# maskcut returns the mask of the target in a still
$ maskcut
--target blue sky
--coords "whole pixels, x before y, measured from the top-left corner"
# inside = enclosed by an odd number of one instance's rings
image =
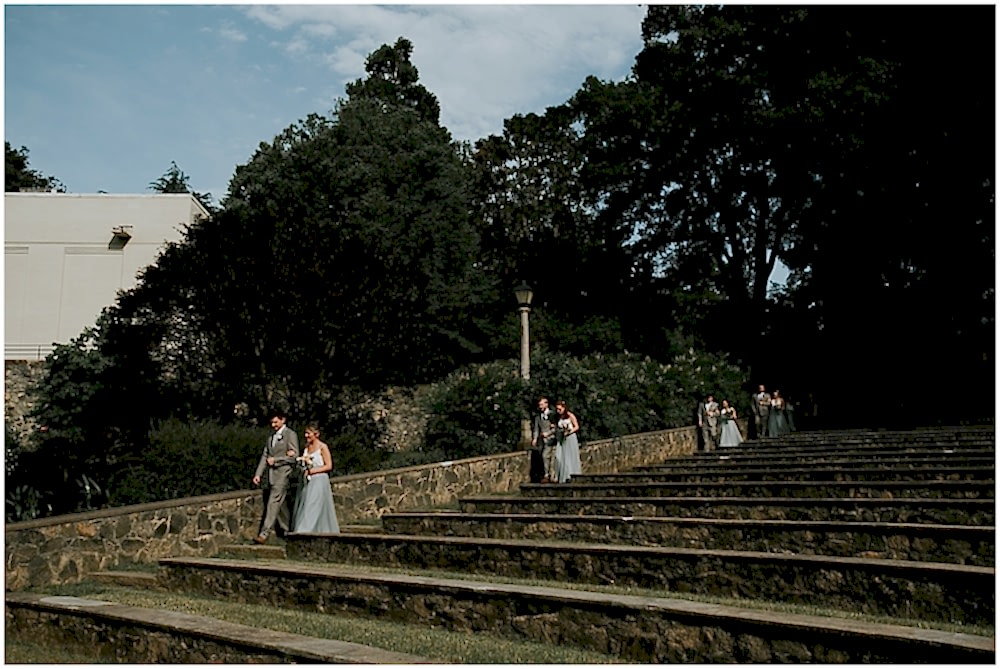
[[[646,10],[638,5],[275,5],[5,5],[4,136],[14,147],[27,146],[31,167],[61,180],[70,192],[142,193],[176,161],[196,190],[223,197],[236,166],[248,162],[257,146],[311,112],[327,113],[344,93],[345,84],[363,76],[366,55],[403,35],[415,44],[412,58],[423,84],[439,97],[442,123],[456,139],[473,140],[501,131],[503,120],[517,113],[540,112],[571,97],[588,74],[610,81],[626,77],[641,46],[641,22]]]

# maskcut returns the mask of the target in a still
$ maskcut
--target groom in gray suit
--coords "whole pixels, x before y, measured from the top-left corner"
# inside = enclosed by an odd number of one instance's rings
[[[260,530],[254,541],[259,544],[264,544],[277,523],[278,527],[285,532],[289,532],[291,527],[290,515],[286,501],[296,458],[299,454],[298,435],[286,425],[286,415],[279,411],[272,414],[271,425],[273,431],[265,445],[253,479],[254,486],[260,484],[266,469],[267,475],[265,488],[269,490],[265,504]]]
[[[557,417],[554,411],[549,408],[548,398],[543,396],[538,400],[538,412],[533,420],[531,445],[533,456],[531,482],[552,483],[557,482],[555,459],[556,433],[556,427]],[[536,474],[534,457],[537,452],[541,471]],[[537,474],[538,481],[534,480]]]
[[[703,440],[703,447],[706,452],[714,451],[719,442],[719,418],[721,414],[719,406],[715,401],[713,395],[709,394],[704,401],[699,405],[698,416],[698,424],[702,434]]]
[[[756,434],[754,438],[761,439],[767,436],[767,429],[771,403],[771,397],[766,391],[764,384],[760,384],[757,391],[752,398],[752,408],[754,416],[754,422]]]

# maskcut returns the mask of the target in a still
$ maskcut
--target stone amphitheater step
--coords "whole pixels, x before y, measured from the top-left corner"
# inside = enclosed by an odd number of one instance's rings
[[[500,495],[460,498],[459,503],[460,510],[467,513],[509,513],[629,516],[653,516],[792,520],[890,522],[910,522],[991,526],[995,524],[995,500],[991,498],[967,499],[933,498],[889,499],[854,497],[827,498],[701,497],[529,497]]]
[[[946,445],[895,444],[873,443],[867,445],[849,444],[818,444],[811,447],[790,444],[778,445],[766,441],[764,445],[757,445],[753,442],[745,442],[741,446],[720,448],[709,452],[701,451],[675,460],[681,463],[716,459],[721,455],[732,457],[748,457],[765,459],[797,457],[801,460],[810,460],[834,457],[895,457],[916,456],[960,457],[966,455],[979,455],[996,452],[992,444],[971,444],[966,446]]]
[[[276,545],[236,544],[227,544],[220,547],[219,552],[225,554],[244,557],[275,559],[284,559],[286,556],[286,550],[284,545]]]
[[[5,596],[6,637],[63,645],[86,645],[99,651],[102,659],[130,664],[165,663],[177,664],[316,663],[351,664],[400,664],[431,663],[430,659],[337,640],[322,639],[228,622],[201,615],[115,604],[110,602],[76,597],[51,596],[22,592],[8,592]]]
[[[877,523],[688,518],[513,514],[465,514],[456,512],[386,513],[381,521],[387,533],[426,536],[456,536],[501,539],[532,539],[706,549],[713,550],[738,548],[742,550],[770,552],[777,549],[802,554],[941,562],[995,567],[995,528],[965,525],[940,525],[916,523]]]
[[[993,638],[892,625],[863,623],[847,619],[773,612],[667,598],[572,590],[552,585],[519,585],[400,574],[363,572],[349,567],[298,563],[285,566],[242,563],[230,560],[181,558],[161,560],[161,579],[165,586],[241,601],[343,615],[375,617],[585,648],[619,656],[626,661],[647,663],[768,662],[993,662]]]
[[[809,430],[787,433],[779,437],[770,437],[770,439],[784,439],[796,441],[810,441],[832,439],[907,439],[916,440],[939,439],[953,440],[992,436],[995,432],[995,426],[991,424],[979,425],[940,427],[930,427],[903,429],[894,429],[872,428]]]
[[[929,562],[740,551],[604,545],[474,538],[344,534],[336,535],[289,535],[288,557],[296,562],[341,563],[424,569],[442,569],[471,573],[593,584],[609,584],[781,602],[808,603],[822,607],[919,620],[947,621],[988,625],[994,623],[995,572],[994,568]]]
[[[650,483],[564,484],[522,484],[519,491],[527,497],[641,497],[645,496],[666,497],[690,496],[707,498],[740,496],[749,497],[822,497],[875,498],[944,498],[959,499],[994,498],[995,484],[992,479],[981,480],[913,481],[792,481],[784,480],[762,481],[709,481]]]
[[[877,452],[837,454],[827,456],[804,459],[800,456],[783,453],[761,458],[732,448],[695,456],[674,458],[662,463],[645,465],[634,468],[632,472],[666,473],[692,471],[723,471],[735,468],[758,468],[773,471],[778,468],[792,467],[797,468],[819,468],[835,466],[848,466],[858,468],[873,468],[947,466],[979,466],[995,467],[996,457],[994,449],[987,449],[966,451],[961,454],[931,455],[907,454],[894,454],[884,455]]]
[[[893,434],[839,435],[824,433],[785,435],[787,436],[747,440],[742,446],[749,449],[758,448],[764,449],[793,448],[807,450],[832,446],[890,447],[947,448],[989,447],[995,443],[995,435],[991,432],[981,432],[977,434],[958,435],[930,434]]]
[[[125,571],[110,571],[97,572],[90,575],[90,578],[100,583],[137,588],[155,589],[157,586],[156,574],[147,572]]]
[[[610,484],[665,483],[675,481],[691,482],[721,480],[730,481],[767,481],[780,480],[813,481],[862,481],[909,480],[913,481],[936,480],[993,480],[995,475],[995,466],[985,466],[880,466],[876,464],[863,467],[844,465],[816,465],[789,467],[747,467],[733,465],[701,470],[694,468],[677,471],[651,471],[575,475],[571,478],[573,484],[599,485]]]

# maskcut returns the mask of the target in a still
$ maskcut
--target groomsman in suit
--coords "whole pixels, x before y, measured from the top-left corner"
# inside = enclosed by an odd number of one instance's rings
[[[287,416],[279,411],[273,414],[270,422],[273,430],[265,445],[253,479],[253,484],[258,485],[265,479],[265,493],[266,497],[260,530],[254,541],[259,544],[264,544],[277,523],[278,528],[284,532],[289,532],[291,527],[289,510],[286,501],[296,458],[299,454],[299,445],[297,435],[292,429],[286,426]],[[267,479],[263,478],[266,469]]]
[[[765,385],[760,383],[757,393],[754,394],[752,400],[752,408],[754,416],[754,422],[757,440],[767,436],[767,427],[771,401],[770,394],[766,392]]]
[[[532,457],[530,478],[532,482],[553,483],[557,481],[555,461],[556,429],[557,417],[549,407],[549,400],[545,397],[541,397],[538,402],[538,412],[535,416],[532,423],[532,432],[531,449]],[[535,455],[537,454],[540,473],[536,470]],[[534,480],[537,474],[538,480]]]
[[[714,396],[710,394],[706,398],[704,402],[699,405],[698,418],[698,424],[702,434],[703,440],[703,447],[706,452],[715,450],[718,444],[719,434],[719,418],[721,414],[719,406],[714,400]]]

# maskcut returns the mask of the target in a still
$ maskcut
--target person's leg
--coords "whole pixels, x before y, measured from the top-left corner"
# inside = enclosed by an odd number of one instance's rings
[[[263,530],[267,515],[268,503],[270,495],[270,489],[265,487],[261,489],[262,494],[262,498],[261,502],[262,508],[261,518],[257,535],[260,536]]]
[[[544,465],[542,459],[542,453],[540,448],[531,448],[529,452],[530,463],[529,466],[529,481],[532,483],[540,483],[544,476]]]
[[[293,525],[294,497],[294,488],[285,488],[285,497],[278,514],[275,527],[279,536],[282,536],[287,533],[291,532]]]
[[[555,457],[555,444],[546,444],[543,448],[542,454],[544,469],[544,475],[548,482],[553,483],[557,481],[557,477]]]
[[[286,489],[284,486],[276,487],[270,489],[264,521],[261,528],[260,536],[265,538],[272,532],[280,514],[283,509],[286,496]],[[286,515],[284,519],[285,527],[287,527],[288,520]]]

